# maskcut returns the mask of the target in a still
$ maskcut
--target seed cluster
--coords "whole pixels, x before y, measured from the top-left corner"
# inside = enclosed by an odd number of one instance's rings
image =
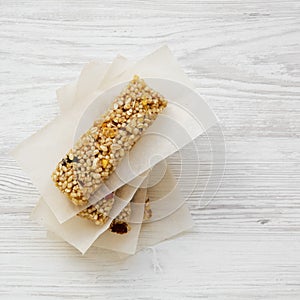
[[[101,225],[105,224],[109,217],[109,213],[111,210],[113,206],[114,202],[114,193],[111,193],[103,199],[96,203],[83,210],[78,213],[78,216],[85,218],[92,221],[97,225]]]
[[[129,223],[130,216],[131,212],[131,203],[129,202],[120,213],[112,222],[109,229],[112,232],[119,234],[124,234],[131,230]]]
[[[135,75],[133,79],[129,84],[113,102],[111,107],[99,120],[95,121],[93,125],[79,140],[75,145],[59,163],[51,176],[55,184],[75,205],[83,205],[87,204],[91,194],[97,190],[103,181],[105,181],[115,169],[124,156],[126,152],[130,150],[146,129],[150,126],[157,116],[167,105],[166,99],[157,92],[148,87],[144,81]]]

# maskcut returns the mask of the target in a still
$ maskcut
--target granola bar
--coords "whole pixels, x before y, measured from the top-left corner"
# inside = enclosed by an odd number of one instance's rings
[[[144,214],[143,221],[148,221],[152,216],[152,211],[150,206],[150,202],[149,198],[145,201]]]
[[[79,212],[77,215],[81,217],[89,220],[94,222],[96,226],[97,225],[101,225],[105,224],[109,217],[109,214],[113,206],[114,202],[114,193],[111,193],[103,199],[98,202]]]
[[[58,164],[52,175],[52,179],[58,189],[62,192],[76,205],[86,205],[90,196],[98,189],[102,182],[106,180],[115,169],[124,156],[126,152],[130,150],[146,129],[151,125],[158,115],[167,105],[166,99],[157,92],[147,86],[144,80],[135,75],[134,77],[120,95],[115,98],[110,109],[98,120],[94,122],[93,126],[84,134],[81,137],[75,145]]]

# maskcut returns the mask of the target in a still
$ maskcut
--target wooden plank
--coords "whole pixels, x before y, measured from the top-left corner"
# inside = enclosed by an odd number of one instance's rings
[[[1,197],[0,226],[0,298],[7,299],[86,299],[295,299],[299,299],[300,293],[300,199],[299,195],[300,69],[300,6],[299,1],[110,1],[14,1],[0,1],[0,79],[1,83],[0,136],[0,193]],[[221,148],[216,150],[215,172],[210,176],[211,158],[207,142],[204,138],[198,140],[198,153],[201,158],[200,170],[201,180],[188,201],[196,224],[192,232],[140,252],[136,255],[125,259],[114,253],[92,249],[84,257],[63,242],[45,239],[45,230],[29,220],[29,215],[39,196],[35,188],[9,155],[10,150],[21,141],[45,125],[58,114],[54,90],[75,79],[84,63],[99,57],[110,62],[118,52],[134,60],[147,54],[163,44],[168,44],[182,66],[220,119],[226,147],[226,170],[222,178]],[[188,170],[181,183],[184,195],[190,191],[195,173],[195,167],[194,148],[187,148],[184,162]],[[205,183],[209,177],[213,183],[206,195],[207,199],[200,199]],[[207,201],[214,189],[221,176],[222,184],[212,201]],[[203,200],[207,204],[204,208],[198,209]],[[212,136],[218,136],[216,131],[212,131]]]

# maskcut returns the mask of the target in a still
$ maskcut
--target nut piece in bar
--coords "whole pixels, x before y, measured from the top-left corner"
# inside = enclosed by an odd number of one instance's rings
[[[113,206],[114,202],[114,193],[112,193],[107,196],[98,202],[79,212],[77,215],[81,217],[89,220],[94,222],[97,225],[101,225],[105,224],[109,217],[109,214]]]
[[[159,113],[167,106],[167,102],[165,98],[157,92],[150,88],[145,82],[137,76],[134,77],[120,95],[115,98],[109,110],[97,120],[96,120],[91,128],[84,134],[80,138],[75,145],[58,164],[52,175],[52,179],[58,189],[62,192],[76,205],[86,205],[91,195],[98,189],[102,182],[106,180],[115,169],[124,156],[133,146],[144,132],[153,122]]]
[[[131,211],[131,203],[129,202],[123,209],[120,213],[112,222],[109,229],[111,232],[119,234],[124,234],[129,232],[131,228],[130,227],[129,222]]]

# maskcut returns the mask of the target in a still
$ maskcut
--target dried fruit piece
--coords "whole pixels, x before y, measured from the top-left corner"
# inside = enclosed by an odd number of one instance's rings
[[[112,222],[109,229],[111,232],[119,234],[124,234],[131,230],[129,223],[130,216],[131,212],[131,203],[129,202],[124,208],[121,212]]]

